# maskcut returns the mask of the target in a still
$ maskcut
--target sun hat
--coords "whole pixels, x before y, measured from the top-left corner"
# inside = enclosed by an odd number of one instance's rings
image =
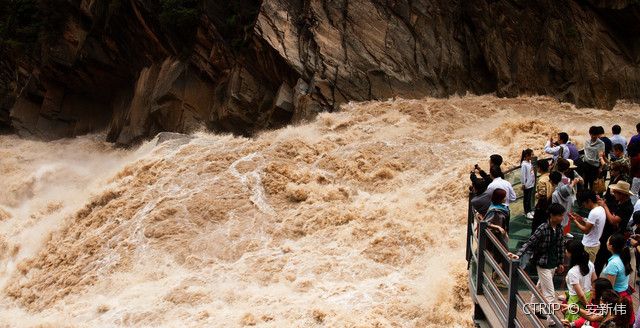
[[[557,189],[560,197],[563,201],[567,201],[570,199],[572,190],[571,186],[566,184],[561,184]]]
[[[612,191],[618,191],[629,196],[633,196],[633,194],[630,190],[630,186],[628,182],[624,181],[619,181],[617,184],[609,185],[609,189]]]

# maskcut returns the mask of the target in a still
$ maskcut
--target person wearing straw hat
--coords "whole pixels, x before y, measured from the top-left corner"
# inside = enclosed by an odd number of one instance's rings
[[[627,226],[633,212],[633,206],[630,199],[632,195],[629,183],[625,181],[619,181],[618,183],[608,186],[613,194],[616,201],[608,205],[604,200],[598,197],[598,204],[604,208],[606,216],[605,226],[600,240],[602,244],[606,243],[609,237],[616,232],[627,233]],[[596,274],[600,274],[604,266],[608,261],[612,254],[603,247],[601,247],[596,257],[595,268],[596,266]]]

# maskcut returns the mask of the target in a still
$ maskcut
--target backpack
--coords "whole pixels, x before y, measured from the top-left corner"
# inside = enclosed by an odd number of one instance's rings
[[[557,159],[554,161],[549,170],[549,173],[556,171],[557,171],[557,165],[560,158],[564,158],[563,157],[564,146],[563,148],[560,144],[560,152]]]

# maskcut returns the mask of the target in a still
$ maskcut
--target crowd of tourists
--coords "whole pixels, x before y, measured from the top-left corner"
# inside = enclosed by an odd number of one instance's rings
[[[620,126],[614,125],[611,129],[611,137],[607,136],[603,127],[593,126],[588,130],[590,137],[584,141],[583,151],[570,141],[567,133],[561,132],[545,141],[544,151],[551,156],[550,160],[543,159],[532,163],[533,151],[527,148],[521,152],[521,183],[524,213],[531,223],[531,236],[516,253],[509,253],[509,257],[519,259],[522,267],[529,265],[535,266],[538,276],[537,287],[549,303],[563,302],[564,327],[587,327],[586,323],[601,328],[628,327],[640,328],[640,310],[637,319],[634,314],[631,295],[635,290],[628,282],[632,273],[631,252],[635,252],[636,259],[640,259],[640,205],[638,194],[640,187],[640,122],[629,140],[622,136]],[[476,164],[471,171],[472,190],[475,196],[470,201],[480,219],[487,221],[488,227],[508,251],[510,211],[509,204],[516,200],[516,194],[511,183],[504,179],[501,167],[503,159],[499,154],[490,155],[488,174]],[[565,256],[568,264],[565,280],[568,292],[557,297],[552,276],[565,273]],[[507,264],[494,247],[487,247],[504,269]],[[572,224],[584,234],[580,241],[569,232]],[[544,310],[535,313],[553,327],[554,323]],[[575,204],[589,214],[585,218],[573,211]],[[494,273],[494,281],[500,288],[505,285]],[[640,270],[640,261],[636,261],[636,275]],[[536,178],[534,166],[540,175]]]

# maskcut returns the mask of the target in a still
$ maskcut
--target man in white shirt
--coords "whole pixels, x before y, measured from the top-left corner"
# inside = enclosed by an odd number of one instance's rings
[[[620,135],[621,131],[621,127],[619,125],[615,125],[612,127],[612,131],[613,135],[610,139],[612,143],[612,146],[616,144],[621,144],[623,147],[625,156],[627,153],[626,149],[627,147],[627,139]],[[615,155],[611,154],[610,155],[611,159],[615,159]]]
[[[547,154],[553,155],[553,163],[560,157],[567,159],[570,157],[570,151],[566,144],[569,138],[567,133],[563,132],[559,132],[557,136],[557,140],[558,146],[553,146],[553,138],[554,137],[550,136],[546,144],[544,149]]]
[[[487,190],[503,189],[508,193],[506,198],[505,205],[508,206],[510,202],[514,202],[516,200],[516,196],[515,192],[512,187],[511,183],[501,178],[502,174],[500,167],[496,166],[490,167],[490,175],[493,180],[488,186]]]
[[[603,207],[599,206],[597,203],[598,200],[596,194],[591,190],[584,190],[578,193],[577,198],[578,204],[590,210],[588,217],[586,220],[576,213],[571,213],[570,215],[572,220],[580,230],[585,233],[582,240],[582,243],[585,247],[585,251],[589,254],[589,258],[591,262],[595,263],[596,254],[601,246],[600,242],[600,238],[603,232],[606,218],[606,213]]]

